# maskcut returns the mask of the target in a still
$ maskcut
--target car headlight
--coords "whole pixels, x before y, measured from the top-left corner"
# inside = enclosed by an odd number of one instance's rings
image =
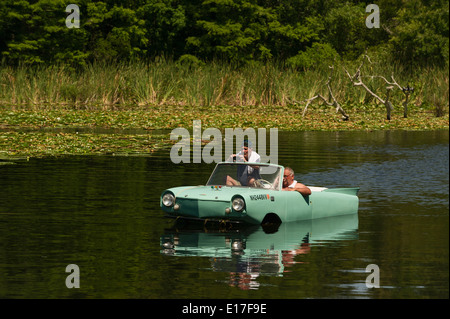
[[[235,211],[239,212],[243,210],[245,206],[245,203],[243,199],[239,197],[236,197],[232,202],[232,206]]]
[[[162,202],[164,206],[169,207],[173,206],[175,202],[175,198],[173,194],[169,193],[166,193],[162,198]]]

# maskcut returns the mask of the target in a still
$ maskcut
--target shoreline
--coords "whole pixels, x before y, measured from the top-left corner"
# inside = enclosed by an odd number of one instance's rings
[[[408,118],[403,118],[403,110],[398,108],[393,111],[391,121],[386,120],[383,106],[376,107],[348,109],[349,121],[343,121],[333,108],[318,106],[309,107],[304,117],[302,107],[216,107],[210,108],[154,107],[123,110],[71,110],[67,109],[47,110],[22,110],[0,109],[0,161],[15,157],[50,157],[70,155],[132,155],[149,156],[156,151],[170,147],[177,141],[170,141],[170,131],[176,128],[183,127],[190,131],[194,120],[201,120],[203,129],[214,127],[220,130],[227,128],[267,128],[277,128],[281,131],[364,131],[397,130],[425,131],[436,130],[449,130],[449,114],[436,118],[431,109],[411,108]]]

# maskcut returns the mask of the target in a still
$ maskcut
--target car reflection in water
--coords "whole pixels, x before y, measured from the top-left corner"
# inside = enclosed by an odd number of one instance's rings
[[[230,276],[228,284],[244,289],[258,289],[259,285],[257,278],[261,276],[282,276],[295,264],[300,263],[295,256],[308,254],[314,245],[332,243],[342,240],[355,240],[358,236],[358,214],[347,215],[297,222],[283,223],[279,225],[259,226],[246,226],[238,224],[198,223],[177,220],[171,228],[166,230],[161,239],[161,253],[168,256],[194,256],[209,257],[213,271],[227,272]]]

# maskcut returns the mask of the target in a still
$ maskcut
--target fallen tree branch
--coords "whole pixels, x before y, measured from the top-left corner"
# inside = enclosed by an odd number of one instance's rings
[[[404,113],[404,118],[407,118],[408,108],[409,96],[414,90],[414,88],[410,88],[409,85],[406,87],[401,87],[397,82],[395,79],[393,73],[391,76],[392,82],[389,82],[385,77],[381,76],[365,76],[363,77],[372,78],[380,78],[385,81],[385,83],[389,85],[394,86],[401,90],[405,96],[405,99],[403,103]]]
[[[349,117],[336,99],[332,91],[331,86],[331,82],[334,70],[333,66],[328,67],[331,69],[331,73],[326,84],[328,90],[329,96],[329,101],[319,93],[315,96],[306,100],[307,103],[303,111],[302,116],[304,117],[306,113],[308,107],[312,102],[318,98],[322,99],[324,103],[328,105],[329,106],[334,106],[336,110],[336,112],[340,112],[343,116],[343,120],[345,121],[349,119]]]
[[[383,104],[385,105],[387,113],[387,120],[391,120],[391,112],[393,109],[393,107],[390,101],[389,102],[390,93],[393,88],[393,84],[388,82],[383,76],[382,78],[388,83],[392,85],[387,87],[386,86],[387,91],[386,93],[386,97],[384,100],[376,94],[373,92],[363,83],[361,73],[361,69],[364,64],[364,58],[361,64],[353,76],[351,76],[349,72],[344,68],[345,71],[350,80],[354,86],[360,86],[364,88],[368,93],[374,97]],[[370,58],[366,55],[363,56],[371,63]]]

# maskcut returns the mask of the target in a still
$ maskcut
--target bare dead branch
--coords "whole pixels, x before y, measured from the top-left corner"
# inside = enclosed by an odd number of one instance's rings
[[[332,103],[329,103],[326,98],[319,94],[315,96],[306,100],[307,103],[303,111],[302,116],[303,118],[305,115],[308,107],[315,99],[319,98],[323,100],[327,105],[332,106]]]
[[[306,100],[307,103],[303,111],[302,116],[304,117],[306,113],[308,107],[312,102],[318,98],[322,99],[324,103],[328,105],[329,106],[334,106],[336,110],[336,112],[340,112],[343,116],[343,120],[347,120],[350,118],[349,117],[345,112],[336,99],[332,91],[331,84],[332,78],[334,71],[334,66],[328,66],[331,70],[330,75],[326,83],[329,95],[329,99],[328,101],[325,97],[320,94],[318,94],[315,96]]]
[[[361,69],[364,64],[365,59],[364,58],[361,64],[354,75],[352,77],[350,74],[344,67],[344,69],[347,75],[354,86],[360,86],[364,88],[368,93],[374,97],[380,102],[385,105],[387,113],[387,119],[390,120],[391,118],[391,112],[393,109],[392,103],[389,101],[390,93],[394,86],[400,88],[405,94],[405,90],[395,81],[393,74],[391,77],[393,82],[388,81],[385,77],[381,76],[361,76]],[[362,78],[380,78],[384,80],[387,85],[389,85],[387,88],[386,97],[384,100],[379,96],[369,89],[369,87],[363,82]],[[407,101],[406,104],[404,102],[404,115],[406,118],[407,110]],[[370,58],[366,55],[363,56],[371,63]]]
[[[414,90],[414,88],[410,88],[409,85],[407,87],[403,87],[399,85],[397,81],[395,79],[393,73],[391,76],[392,82],[388,81],[385,77],[381,76],[364,76],[365,78],[369,78],[373,79],[374,78],[379,78],[383,80],[387,85],[394,86],[400,90],[402,91],[405,96],[405,99],[403,103],[404,113],[404,118],[407,118],[408,108],[409,96]]]

